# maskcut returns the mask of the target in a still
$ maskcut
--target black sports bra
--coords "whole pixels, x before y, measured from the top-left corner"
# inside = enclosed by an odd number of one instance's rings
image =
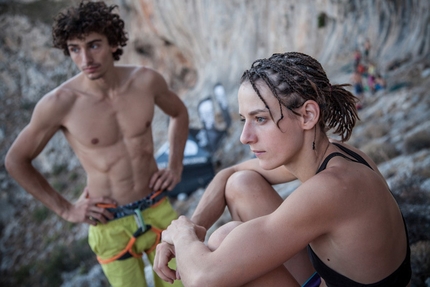
[[[324,279],[328,287],[389,287],[405,287],[410,281],[412,273],[410,259],[410,249],[409,242],[405,220],[403,217],[407,239],[407,253],[405,258],[401,265],[389,276],[375,283],[369,284],[361,284],[346,277],[327,266],[315,253],[308,244],[308,254],[313,265],[318,274]],[[318,173],[325,169],[330,159],[336,156],[340,156],[353,161],[364,164],[372,169],[370,165],[358,154],[351,150],[337,143],[332,143],[353,158],[348,157],[341,153],[337,152],[331,154],[326,157],[317,172]]]

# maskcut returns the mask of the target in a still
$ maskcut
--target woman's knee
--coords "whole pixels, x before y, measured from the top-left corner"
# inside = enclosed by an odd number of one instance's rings
[[[230,176],[226,184],[226,189],[225,191],[227,199],[231,199],[245,196],[247,197],[252,196],[253,193],[260,193],[264,190],[268,188],[272,189],[272,186],[258,173],[254,171],[248,170],[243,171],[239,171]]]
[[[271,213],[282,203],[282,199],[269,182],[257,172],[251,171],[240,171],[232,175],[227,182],[225,192],[225,197],[227,205],[233,220],[243,221],[242,222]]]
[[[223,225],[214,231],[208,240],[207,245],[210,250],[213,251],[217,249],[228,234],[235,228],[243,222],[237,221],[232,221]]]

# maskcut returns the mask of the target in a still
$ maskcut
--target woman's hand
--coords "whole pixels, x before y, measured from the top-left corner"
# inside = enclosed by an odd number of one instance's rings
[[[176,280],[180,280],[180,275],[178,262],[176,271],[170,268],[168,264],[170,260],[176,257],[175,248],[175,242],[181,239],[191,240],[197,240],[202,242],[205,240],[206,230],[204,227],[196,225],[190,220],[184,216],[180,216],[177,220],[173,220],[168,228],[162,232],[162,236],[161,243],[157,245],[156,254],[154,261],[153,268],[160,278],[167,282],[172,283]]]
[[[161,242],[161,243],[157,245],[156,254],[153,265],[153,269],[158,275],[161,279],[172,284],[175,280],[179,280],[180,278],[179,272],[172,269],[167,265],[171,259],[175,258],[175,251],[174,246],[170,244],[165,242]]]
[[[184,216],[180,216],[177,220],[173,220],[166,230],[163,231],[162,236],[162,242],[165,242],[174,245],[175,240],[182,236],[192,237],[193,236],[197,237],[198,240],[204,242],[206,234],[206,230],[204,227],[194,224],[191,220]]]

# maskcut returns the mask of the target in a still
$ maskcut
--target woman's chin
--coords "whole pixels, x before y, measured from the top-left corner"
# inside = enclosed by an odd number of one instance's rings
[[[276,163],[266,161],[259,159],[259,163],[260,167],[264,169],[265,170],[271,170],[276,168],[280,166],[279,164],[274,164]]]

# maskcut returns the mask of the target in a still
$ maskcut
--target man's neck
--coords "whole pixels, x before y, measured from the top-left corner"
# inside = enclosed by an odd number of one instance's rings
[[[83,82],[83,86],[86,87],[86,90],[92,93],[100,95],[112,97],[116,95],[119,88],[120,88],[122,79],[120,74],[117,68],[113,66],[110,70],[106,72],[103,76],[97,79],[91,79],[85,76]]]

